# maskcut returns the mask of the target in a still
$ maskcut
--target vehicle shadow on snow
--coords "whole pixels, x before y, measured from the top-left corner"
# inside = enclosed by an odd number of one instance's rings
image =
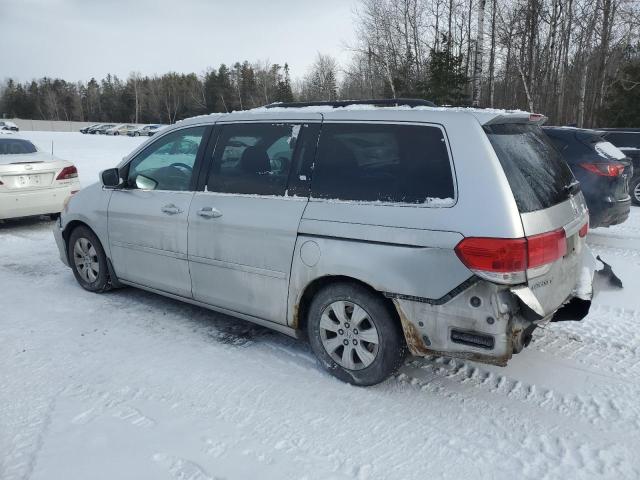
[[[234,348],[250,348],[261,344],[296,357],[304,356],[308,358],[312,364],[316,364],[315,358],[308,343],[303,339],[297,340],[275,331],[238,318],[132,287],[109,291],[106,296],[115,308],[127,310],[137,318],[151,318],[153,322],[143,328],[161,328],[163,335],[176,332],[180,334],[193,335],[204,342],[213,342],[230,346]],[[435,364],[448,365],[452,359],[435,356],[426,358],[409,355],[398,373],[399,377],[393,376],[378,386],[384,389],[386,385],[409,375],[410,379],[416,377],[416,371],[424,371],[419,377],[421,387],[432,381],[452,380],[450,373],[438,368],[433,368]],[[334,378],[317,364],[317,370],[320,375]],[[465,383],[464,379],[455,378],[454,383]],[[423,375],[428,371],[432,375]]]
[[[53,224],[53,219],[47,215],[40,215],[38,216],[24,217],[12,219],[0,219],[0,234],[9,233],[18,235],[29,232],[46,230],[51,228]]]
[[[287,342],[288,338],[269,329],[238,318],[149,292],[131,287],[109,291],[110,300],[115,303],[122,303],[130,309],[134,304],[136,309],[142,308],[148,311],[150,306],[162,312],[162,318],[167,317],[167,321],[174,324],[165,323],[164,326],[188,326],[191,332],[202,333],[206,338],[222,344],[240,347],[247,347],[253,344],[255,340],[264,339],[280,342]]]

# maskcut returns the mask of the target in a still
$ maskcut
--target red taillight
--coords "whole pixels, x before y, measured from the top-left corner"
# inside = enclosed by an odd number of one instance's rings
[[[604,163],[581,163],[580,166],[585,169],[600,176],[613,177],[621,176],[624,171],[625,167],[623,164],[614,163],[612,164]]]
[[[553,231],[538,235],[527,237],[528,253],[528,268],[534,268],[551,263],[556,260],[563,257],[567,253],[566,235],[564,229],[560,229]]]
[[[462,240],[455,248],[457,255],[469,269],[503,273],[510,272],[522,271],[526,270],[526,254],[527,248],[525,239],[510,239],[470,237]]]
[[[567,251],[566,237],[564,229],[559,229],[554,231],[524,238],[511,239],[470,237],[462,240],[455,248],[456,253],[463,263],[471,270],[475,271],[502,274],[512,274],[523,273],[528,269],[542,266],[551,263],[565,255]],[[516,280],[523,281],[523,275],[501,275],[492,279],[506,283],[510,283]]]
[[[76,167],[74,166],[68,166],[63,168],[56,178],[56,180],[66,180],[79,177],[78,176],[78,172]]]

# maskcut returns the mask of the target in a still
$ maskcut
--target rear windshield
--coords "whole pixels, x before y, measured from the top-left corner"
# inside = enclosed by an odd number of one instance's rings
[[[540,127],[528,124],[497,124],[483,127],[499,159],[508,180],[520,213],[526,213],[548,208],[568,199],[573,187],[575,180],[571,171],[559,152],[555,149]]]
[[[35,153],[37,150],[35,146],[30,142],[26,140],[20,139],[0,139],[0,155],[5,154],[26,154]]]
[[[640,132],[636,133],[627,133],[617,132],[613,133],[607,132],[605,134],[605,138],[617,147],[636,148],[640,148]]]

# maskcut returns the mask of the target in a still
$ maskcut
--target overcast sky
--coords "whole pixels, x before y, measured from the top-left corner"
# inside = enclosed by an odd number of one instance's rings
[[[170,71],[203,73],[208,67],[247,59],[251,62],[268,59],[273,63],[289,63],[293,78],[302,77],[318,52],[334,55],[341,63],[350,58],[344,44],[353,43],[352,12],[357,0],[0,0],[0,29],[3,45],[0,49],[0,79],[10,77],[24,81],[44,76],[59,77],[72,81],[100,78],[111,72],[125,78],[133,70],[144,74],[164,73]]]

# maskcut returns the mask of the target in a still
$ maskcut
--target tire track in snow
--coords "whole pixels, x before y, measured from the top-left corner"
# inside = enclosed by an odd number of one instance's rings
[[[610,432],[613,424],[621,431],[625,431],[630,427],[634,427],[634,435],[640,442],[640,412],[628,405],[621,406],[612,394],[608,399],[585,395],[567,394],[503,375],[498,375],[477,365],[462,360],[439,357],[428,357],[409,362],[403,369],[399,376],[400,381],[406,381],[424,390],[429,389],[432,382],[442,380],[473,388],[468,394],[475,395],[476,389],[543,410],[555,412],[565,418],[569,418],[582,423],[586,422],[592,426],[603,430],[603,433]],[[445,389],[451,386],[445,384]]]
[[[509,452],[507,457],[502,456],[493,460],[493,465],[500,464],[507,471],[520,471],[523,478],[591,478],[604,475],[608,472],[633,472],[634,468],[619,450],[619,438],[611,439],[592,435],[586,436],[575,429],[575,424],[529,410],[531,404],[547,408],[559,400],[548,392],[518,381],[511,381],[503,376],[488,375],[465,362],[433,357],[431,365],[423,365],[420,359],[416,368],[423,371],[406,373],[406,366],[397,377],[399,384],[408,384],[432,395],[444,395],[462,412],[470,402],[478,409],[478,419],[488,419],[495,433],[486,437],[483,425],[473,422],[469,431],[461,430],[454,433],[456,445],[465,444],[456,456],[468,454],[473,449],[485,450],[500,447]],[[470,385],[494,393],[501,393],[512,400],[525,400],[521,415],[516,414],[510,419],[496,413],[503,412],[504,404],[493,399],[480,396],[478,391],[457,393],[451,385],[441,383],[442,375],[433,371],[441,366],[433,366],[448,363],[456,364],[450,372],[450,377],[465,385]],[[531,423],[522,417],[538,417],[538,422]],[[597,444],[584,438],[599,438],[602,443]],[[473,458],[474,465],[482,465],[483,461]],[[500,437],[499,445],[495,443],[495,435]],[[575,405],[567,404],[565,409],[570,410]],[[413,361],[407,366],[413,368]],[[510,411],[514,411],[512,402]]]
[[[44,436],[51,422],[52,414],[55,407],[55,400],[53,399],[47,402],[44,402],[38,407],[31,411],[29,416],[19,428],[18,432],[12,439],[10,450],[5,454],[0,465],[0,477],[3,480],[25,480],[30,478],[36,464],[38,453],[42,447],[44,442]]]
[[[592,370],[615,374],[622,381],[626,379],[633,380],[640,380],[640,350],[617,342],[609,342],[587,335],[561,331],[551,333],[535,334],[531,343],[528,347],[564,360],[571,360]]]
[[[179,480],[222,480],[217,477],[210,476],[201,466],[191,461],[178,457],[162,453],[153,454],[153,460],[163,467],[167,469],[173,477]]]
[[[534,332],[534,337],[529,347],[561,359],[571,360],[596,372],[614,373],[621,381],[628,379],[636,382],[640,377],[640,311],[604,305],[593,305],[588,317],[580,322],[565,322]]]

